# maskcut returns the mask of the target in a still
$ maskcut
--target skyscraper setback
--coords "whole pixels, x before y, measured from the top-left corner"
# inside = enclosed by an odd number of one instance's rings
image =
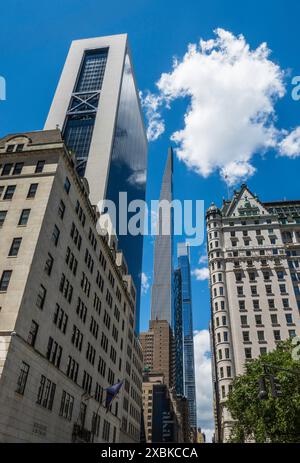
[[[44,129],[55,129],[58,125],[62,132],[65,143],[74,154],[78,173],[88,180],[91,204],[97,205],[99,201],[105,199],[113,201],[119,211],[119,192],[126,192],[129,200],[145,200],[147,161],[147,143],[141,110],[133,72],[127,34],[73,41],[55,94]],[[117,221],[116,225],[120,248],[124,253],[129,269],[135,282],[137,307],[136,318],[136,330],[139,331],[139,308],[142,266],[143,236],[118,233],[118,212],[116,216]]]

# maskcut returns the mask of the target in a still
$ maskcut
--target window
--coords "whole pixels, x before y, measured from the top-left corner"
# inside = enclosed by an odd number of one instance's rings
[[[258,341],[261,342],[265,341],[264,332],[265,331],[257,331],[257,333]]]
[[[246,310],[245,307],[245,302],[244,300],[240,300],[239,303],[239,309],[240,311],[244,311]]]
[[[21,152],[23,150],[24,146],[24,144],[17,144],[16,148],[16,152]]]
[[[39,325],[33,320],[32,319],[31,327],[29,333],[27,342],[33,347],[35,346],[35,344],[37,336]]]
[[[257,294],[257,287],[255,286],[251,286],[251,294],[252,296],[256,296]]]
[[[289,314],[285,314],[286,321],[288,325],[294,324],[293,323],[293,319],[292,314],[288,313]]]
[[[55,225],[52,233],[52,238],[51,238],[55,246],[57,246],[60,234],[60,232],[59,228]]]
[[[241,315],[240,320],[241,318],[241,325],[244,326],[248,325],[247,316],[245,315]]]
[[[4,223],[7,213],[7,211],[0,211],[0,227],[2,227]]]
[[[274,333],[274,337],[275,341],[280,341],[281,339],[281,335],[279,330],[275,330]]]
[[[35,197],[38,186],[38,183],[33,183],[35,184],[31,184],[28,191],[27,198],[30,199],[28,198],[33,198]]]
[[[48,252],[48,256],[46,260],[45,267],[44,269],[47,275],[50,276],[51,274],[54,260],[51,254],[49,253]]]
[[[242,332],[243,336],[243,342],[250,342],[250,338],[249,331],[244,331]]]
[[[286,299],[282,299],[283,307],[285,308],[289,308],[289,299],[285,298]]]
[[[278,318],[276,314],[272,314],[271,317],[271,321],[272,325],[278,325]]]
[[[9,153],[13,152],[15,147],[15,145],[13,144],[9,144],[7,147],[6,152]]]
[[[29,366],[28,364],[22,361],[21,366],[20,372],[17,383],[17,387],[16,392],[22,395],[24,395],[27,381],[30,367]]]
[[[103,424],[102,437],[104,441],[109,442],[110,432],[110,423],[108,421],[104,420]]]
[[[20,175],[22,171],[24,164],[23,162],[18,162],[20,163],[16,163],[14,167],[13,172],[12,174],[15,175]]]
[[[43,407],[49,409],[47,410],[52,410],[54,399],[56,388],[56,384],[55,384],[44,376],[45,375],[41,375],[40,383],[38,392],[37,403]]]
[[[294,330],[289,330],[289,336],[290,338],[294,338],[296,335],[296,331]]]
[[[267,348],[265,347],[261,347],[260,350],[260,355],[263,355],[267,353]]]
[[[260,315],[255,315],[255,321],[257,326],[261,326],[262,324],[262,316]]]
[[[275,309],[275,303],[274,299],[268,299],[269,310],[270,309]]]
[[[31,209],[23,209],[20,216],[18,224],[20,226],[25,226],[27,225]]]
[[[67,176],[65,179],[64,188],[67,194],[69,194],[70,189],[71,185],[70,181],[69,180]]]
[[[246,360],[252,359],[252,352],[251,348],[245,348],[245,356]]]
[[[267,285],[265,286],[266,292],[266,294],[272,294],[272,286],[271,285]]]
[[[6,292],[8,288],[10,280],[12,273],[12,271],[10,270],[4,270],[2,274],[2,276],[0,282],[0,291],[2,292]]]
[[[80,330],[75,326],[77,325],[73,325],[73,330],[71,340],[72,344],[80,351],[82,350],[83,336],[83,335]]]
[[[8,185],[6,189],[4,195],[3,200],[11,200],[13,197],[16,187],[16,185]]]
[[[285,294],[286,292],[286,285],[284,284],[280,284],[279,286],[281,294]]]
[[[91,394],[92,382],[92,378],[84,369],[84,372],[82,382],[82,387],[85,392],[89,394]]]
[[[259,300],[253,300],[253,308],[255,311],[259,311],[260,309],[260,307]]]
[[[62,392],[61,404],[60,407],[59,416],[63,417],[69,421],[71,421],[72,417],[73,410],[74,404],[74,397],[66,392],[64,389]]]
[[[279,271],[278,270],[277,275],[278,280],[283,280],[284,278],[284,272],[283,271]]]
[[[14,238],[12,242],[11,247],[9,253],[9,257],[16,257],[18,254],[19,250],[22,240],[22,238]]]
[[[67,373],[66,371],[67,376],[71,379],[76,383],[77,382],[79,366],[78,362],[76,362],[70,355],[68,358]]]
[[[63,220],[65,212],[65,205],[63,201],[61,199],[60,201],[58,211],[58,213],[59,217]]]
[[[45,161],[43,160],[39,161],[38,161],[36,165],[35,172],[35,173],[39,173],[43,172],[44,167],[45,163]]]
[[[68,320],[68,316],[65,312],[59,305],[60,304],[56,304],[55,312],[54,313],[53,322],[58,328],[60,330],[65,334],[66,332]]]
[[[55,366],[59,369],[62,353],[62,347],[51,337],[49,337],[46,355],[47,359]]]
[[[42,285],[40,285],[40,288],[37,297],[36,305],[41,309],[43,309],[46,297],[46,288]]]
[[[4,164],[2,171],[1,176],[5,176],[10,175],[11,169],[12,171],[13,164],[11,163],[8,163]]]

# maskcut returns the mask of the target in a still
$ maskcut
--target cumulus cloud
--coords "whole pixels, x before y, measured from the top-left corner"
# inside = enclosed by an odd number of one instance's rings
[[[299,156],[300,156],[300,127],[297,127],[297,128],[283,138],[284,139],[280,142],[279,149],[279,154],[283,156],[286,156],[291,158],[295,158]]]
[[[193,269],[192,274],[196,279],[196,280],[200,281],[204,281],[208,279],[209,277],[209,270],[207,267],[203,267],[201,268]]]
[[[205,253],[204,255],[201,255],[198,262],[200,263],[198,264],[203,264],[208,262],[208,257]]]
[[[147,275],[143,272],[141,275],[141,285],[142,293],[145,294],[148,292],[150,286],[149,281],[149,279]]]
[[[212,394],[212,379],[211,370],[210,347],[210,339],[208,330],[194,331],[194,343],[195,363],[196,385],[197,413],[198,424],[206,435],[207,441],[211,441],[214,428]]]
[[[172,134],[171,138],[177,146],[176,152],[179,159],[183,161],[188,167],[205,178],[217,170],[230,186],[255,174],[255,169],[252,164],[254,155],[274,148],[280,150],[279,154],[294,157],[299,154],[299,127],[282,142],[283,131],[275,126],[276,118],[275,104],[286,92],[283,69],[270,59],[270,51],[266,43],[262,43],[258,48],[252,50],[243,35],[236,36],[220,28],[215,31],[215,38],[206,41],[200,40],[199,44],[190,44],[183,58],[174,60],[171,72],[162,74],[156,85],[158,90],[157,94],[147,93],[143,100],[149,122],[148,131],[149,140],[156,140],[164,132],[164,123],[161,115],[164,108],[171,108],[173,101],[179,98],[188,98],[189,103],[184,116],[184,126]]]

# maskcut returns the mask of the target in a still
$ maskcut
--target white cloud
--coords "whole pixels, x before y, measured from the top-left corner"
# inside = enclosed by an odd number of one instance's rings
[[[130,185],[134,185],[138,187],[140,186],[144,186],[145,185],[147,176],[146,177],[146,172],[145,170],[141,170],[139,171],[133,172],[128,178],[127,180]]]
[[[201,255],[198,262],[199,264],[203,264],[208,262],[208,257],[205,253],[204,255]]]
[[[149,281],[149,279],[147,275],[143,272],[141,275],[141,282],[142,294],[146,294],[148,291],[150,286]]]
[[[300,156],[300,127],[298,127],[290,133],[280,142],[279,149],[279,154],[282,156],[286,156],[291,158],[295,158],[299,156]]]
[[[208,330],[194,331],[194,343],[195,363],[196,385],[197,413],[198,424],[206,435],[207,441],[211,441],[214,430],[212,395],[212,377],[211,370],[210,347],[210,339]]]
[[[197,279],[195,280],[202,281],[207,280],[209,277],[209,269],[206,267],[201,267],[203,268],[198,268],[192,271],[192,275]]]
[[[255,169],[252,164],[254,155],[275,148],[280,150],[280,154],[293,157],[299,154],[300,140],[300,128],[296,129],[291,137],[281,142],[284,131],[275,127],[276,116],[275,103],[286,94],[284,79],[285,75],[279,65],[270,60],[270,51],[266,43],[262,43],[258,48],[252,50],[243,35],[237,36],[222,29],[216,29],[214,38],[208,41],[200,40],[199,44],[190,44],[182,60],[174,60],[172,72],[163,73],[157,83],[158,95],[147,93],[143,101],[149,122],[149,140],[155,140],[163,133],[164,125],[161,114],[164,107],[170,108],[173,101],[186,96],[190,101],[184,116],[184,126],[170,137],[177,144],[176,154],[188,167],[205,178],[217,170],[230,186],[255,174]]]

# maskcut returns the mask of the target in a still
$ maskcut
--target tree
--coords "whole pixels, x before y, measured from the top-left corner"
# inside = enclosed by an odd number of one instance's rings
[[[292,359],[293,344],[290,340],[279,343],[276,350],[263,355],[249,363],[245,367],[246,373],[235,378],[226,405],[235,421],[231,436],[231,442],[242,442],[251,440],[259,443],[270,442],[274,443],[279,442],[300,442],[300,361]],[[280,386],[281,392],[280,397],[272,397],[270,375],[276,378]],[[267,397],[263,400],[259,399],[259,385],[261,378],[265,378]]]

